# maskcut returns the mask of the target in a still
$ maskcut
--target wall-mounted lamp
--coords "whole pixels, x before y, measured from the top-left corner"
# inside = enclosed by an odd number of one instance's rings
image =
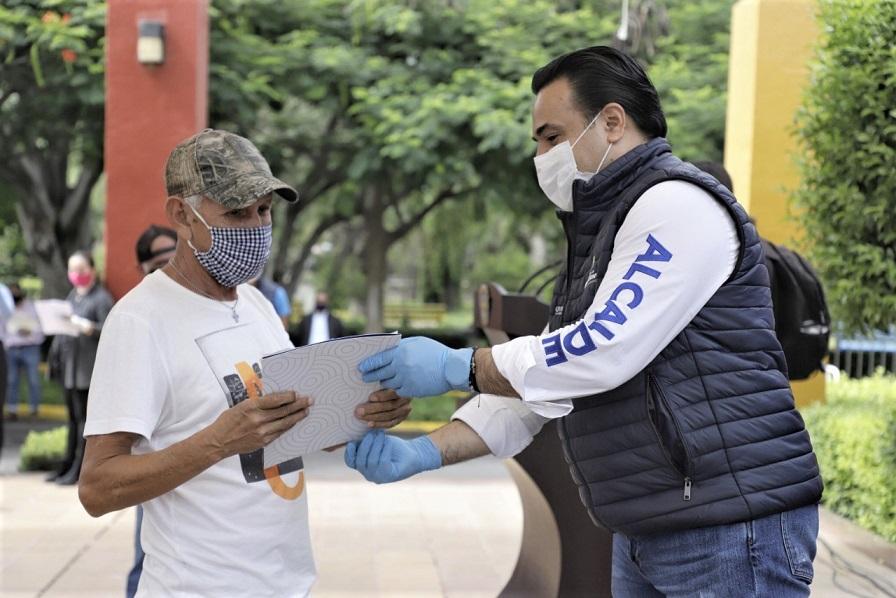
[[[160,65],[164,63],[165,57],[165,35],[164,26],[161,22],[149,20],[140,20],[138,27],[137,58],[139,63],[147,65]]]

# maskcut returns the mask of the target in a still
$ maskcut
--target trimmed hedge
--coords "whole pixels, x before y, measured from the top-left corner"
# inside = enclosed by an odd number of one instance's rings
[[[407,421],[448,422],[451,416],[455,411],[457,407],[458,396],[464,393],[449,393],[434,397],[415,398],[412,402],[412,410]]]
[[[65,452],[67,437],[67,425],[41,432],[30,431],[27,436],[21,448],[19,469],[23,471],[46,470],[54,469],[61,464]]]
[[[817,2],[820,43],[798,119],[796,134],[800,147],[801,183],[795,194],[797,216],[804,228],[811,249],[810,258],[822,277],[833,320],[843,325],[847,332],[867,332],[875,329],[886,330],[896,323],[896,211],[892,208],[896,191],[896,71],[896,12],[892,1],[822,0]]]
[[[827,383],[827,403],[804,409],[803,413],[819,462],[825,485],[823,504],[831,510],[882,536],[889,541],[896,542],[896,376],[886,375],[879,371],[873,377]]]

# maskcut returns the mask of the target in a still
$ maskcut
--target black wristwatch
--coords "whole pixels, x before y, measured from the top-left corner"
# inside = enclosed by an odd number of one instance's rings
[[[476,365],[475,356],[478,349],[477,347],[473,347],[473,350],[471,355],[470,368],[469,381],[470,387],[473,391],[477,393],[481,392],[478,386],[476,378]]]

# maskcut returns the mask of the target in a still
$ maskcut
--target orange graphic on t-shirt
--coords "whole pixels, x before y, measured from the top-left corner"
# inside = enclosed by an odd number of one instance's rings
[[[264,469],[264,475],[273,492],[285,500],[295,500],[302,495],[304,488],[304,472],[299,472],[298,480],[295,486],[288,486],[281,478],[278,464]],[[263,382],[252,367],[247,362],[240,362],[234,365],[247,390],[249,400],[261,398],[263,389]]]

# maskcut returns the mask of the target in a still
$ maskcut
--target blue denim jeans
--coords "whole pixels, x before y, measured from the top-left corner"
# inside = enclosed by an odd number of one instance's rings
[[[18,409],[19,397],[20,372],[24,370],[28,385],[31,411],[36,412],[40,403],[41,395],[40,380],[38,368],[40,360],[40,345],[26,345],[28,346],[6,347],[8,373],[7,386],[7,407],[10,412],[16,413]]]
[[[127,576],[126,593],[126,598],[132,598],[136,595],[143,566],[144,554],[141,543],[141,534],[143,514],[143,510],[142,505],[137,505],[136,510],[135,538],[134,542],[135,556],[133,565]]]
[[[714,526],[647,536],[629,537],[614,533],[613,548],[612,591],[614,598],[676,597],[725,598],[771,597],[784,598],[809,596],[818,530],[818,506],[812,505],[736,524]]]

